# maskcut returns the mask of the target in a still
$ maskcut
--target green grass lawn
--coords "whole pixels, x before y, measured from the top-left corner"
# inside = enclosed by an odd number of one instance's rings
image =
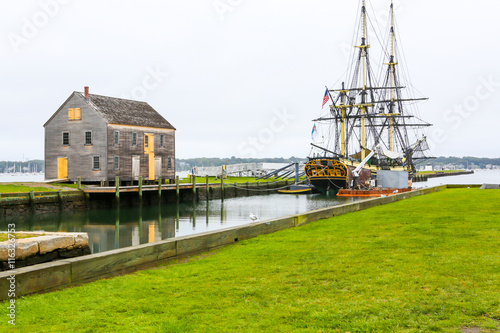
[[[17,183],[0,184],[0,193],[26,193],[31,191],[40,192],[52,192],[60,190],[60,189],[65,190],[77,190],[77,184],[54,183],[50,185],[58,188],[36,186],[36,184],[23,183],[15,184]]]
[[[500,332],[500,190],[451,189],[313,223],[248,240],[159,268],[95,282],[65,290],[21,298],[16,301],[16,330],[22,332],[352,332]],[[8,330],[7,315],[2,315],[0,330]],[[2,303],[5,314],[7,305]]]
[[[11,235],[11,239],[13,237],[16,239],[24,239],[28,238],[37,237],[45,235],[45,234],[38,235],[22,233],[12,233]],[[0,242],[6,241],[10,239],[9,237],[9,233],[5,232],[0,232]]]
[[[432,174],[439,173],[450,173],[463,172],[466,170],[443,170],[441,171],[418,171],[417,174],[418,175]]]
[[[48,188],[46,187],[40,187],[24,185],[14,184],[0,184],[0,193],[26,193],[32,191],[39,192],[56,191],[58,190]]]

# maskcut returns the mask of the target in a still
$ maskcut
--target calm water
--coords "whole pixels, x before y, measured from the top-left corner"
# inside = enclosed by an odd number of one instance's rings
[[[250,214],[256,215],[261,220],[299,213],[353,201],[355,199],[331,197],[318,194],[310,195],[294,195],[272,194],[270,195],[227,199],[223,201],[218,200],[157,206],[147,206],[140,208],[81,211],[52,214],[45,214],[26,217],[9,218],[7,222],[16,224],[16,230],[72,231],[87,232],[89,236],[89,244],[93,253],[101,252],[117,248],[126,247],[181,236],[250,223]],[[500,183],[500,170],[483,170],[471,175],[452,176],[437,178],[433,178],[426,182],[415,183],[413,187],[428,187],[443,184],[469,184]],[[13,181],[35,181],[42,180],[44,176],[35,176],[41,179],[33,179],[29,176],[16,176],[5,175],[0,182]],[[0,217],[0,225],[5,225],[6,220]]]
[[[356,199],[331,197],[318,194],[308,195],[295,195],[272,194],[259,196],[248,197],[186,203],[137,207],[133,208],[107,209],[35,215],[35,216],[0,219],[0,225],[7,223],[16,223],[16,231],[34,230],[78,232],[87,232],[89,236],[89,244],[93,253],[152,242],[170,238],[251,223],[250,214],[256,215],[261,220],[293,214],[354,201]]]
[[[427,182],[420,182],[414,183],[414,187],[422,187],[426,186],[428,187],[435,186],[443,184],[482,184],[486,183],[491,184],[500,184],[500,170],[476,170],[474,174],[467,175],[451,176],[434,178],[430,178]]]

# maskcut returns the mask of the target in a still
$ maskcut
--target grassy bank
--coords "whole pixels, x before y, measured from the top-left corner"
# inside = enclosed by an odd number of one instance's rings
[[[418,171],[417,174],[418,175],[432,174],[441,173],[451,173],[464,172],[467,170],[443,170],[441,171]]]
[[[457,189],[444,191],[362,211],[259,237],[163,267],[51,293],[20,298],[16,303],[16,329],[21,332],[69,331],[82,332],[240,332],[425,332],[434,331],[463,332],[500,331],[500,214],[497,207],[500,199],[500,190]],[[6,315],[0,322],[0,330],[9,328]],[[5,302],[1,307],[7,312]]]
[[[22,184],[0,184],[0,193],[24,193],[32,191],[37,191],[35,192],[44,191],[56,191],[55,189],[47,188],[48,187],[35,186]]]
[[[6,241],[9,240],[14,236],[15,239],[23,239],[37,237],[46,235],[45,234],[41,234],[33,235],[35,234],[17,233],[11,233],[10,239],[9,237],[9,233],[5,232],[0,232],[0,242]]]
[[[74,190],[77,188],[77,184],[62,184],[54,183],[50,185],[39,183],[33,183],[28,182],[24,183],[0,183],[0,193],[26,193],[31,191],[38,192],[50,192],[62,190]]]

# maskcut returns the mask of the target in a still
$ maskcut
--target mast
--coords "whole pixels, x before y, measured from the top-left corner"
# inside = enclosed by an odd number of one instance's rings
[[[366,4],[365,0],[362,0],[362,38],[361,45],[357,47],[361,48],[362,72],[362,80],[361,103],[360,111],[361,115],[361,157],[362,161],[365,157],[366,137],[365,121],[366,107],[366,93],[367,95],[366,86],[366,75],[367,49],[370,46],[366,44],[367,37],[366,24]]]
[[[390,105],[389,114],[394,115],[393,111],[394,103],[394,92],[393,88],[395,83],[395,69],[394,67],[397,63],[394,62],[395,55],[394,52],[395,35],[394,34],[394,13],[393,2],[391,1],[390,11],[391,19],[391,26],[390,30],[391,40],[391,51],[390,60],[388,64],[390,73],[390,82],[391,82],[390,86],[391,90],[390,91],[391,99]],[[394,118],[390,117],[389,120],[389,150],[394,151]]]
[[[385,56],[384,67],[387,66],[379,85],[373,75],[369,53],[370,44],[368,40],[368,14],[365,0],[361,0],[361,16],[357,22],[358,42],[354,47],[357,51],[353,53],[352,71],[348,73],[347,87],[343,81],[340,89],[327,89],[329,93],[335,94],[337,98],[330,97],[332,103],[329,116],[317,118],[313,121],[335,123],[335,156],[363,160],[367,157],[366,151],[374,145],[380,145],[385,149],[401,153],[396,162],[408,169],[413,169],[413,152],[422,153],[423,144],[418,145],[413,150],[407,130],[411,128],[427,127],[432,125],[417,118],[418,121],[409,121],[416,116],[406,110],[406,103],[428,99],[404,96],[405,85],[400,81],[397,64],[398,46],[395,31],[395,17],[393,0],[390,1],[389,32],[389,38],[383,46]]]
[[[346,148],[345,136],[346,132],[346,128],[345,124],[346,120],[346,106],[345,99],[347,91],[345,89],[344,82],[342,82],[341,101],[340,107],[341,109],[341,120],[340,118],[341,125],[340,123],[341,128],[340,133],[341,131],[341,154],[343,157],[347,157]]]

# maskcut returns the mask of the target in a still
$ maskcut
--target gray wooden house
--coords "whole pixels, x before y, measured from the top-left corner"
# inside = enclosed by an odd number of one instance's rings
[[[120,177],[120,181],[129,182],[138,180],[140,175],[145,180],[156,180],[161,176],[163,180],[175,179],[175,128],[147,103],[124,99],[89,94],[88,86],[84,93],[74,91],[69,97],[44,125],[45,131],[45,179],[67,179],[75,182],[79,176],[83,182],[103,182],[114,181],[116,176]]]

